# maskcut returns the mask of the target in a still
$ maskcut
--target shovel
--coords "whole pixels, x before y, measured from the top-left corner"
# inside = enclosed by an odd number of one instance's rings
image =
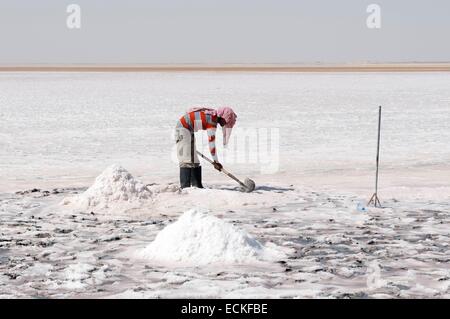
[[[253,191],[255,188],[255,182],[252,180],[248,178],[245,179],[244,182],[242,182],[236,177],[227,171],[223,168],[222,168],[221,172],[222,172],[240,184],[242,188],[241,191],[248,192],[248,193]],[[212,164],[214,164],[214,162],[210,159],[198,151],[197,150],[197,154],[207,161]]]

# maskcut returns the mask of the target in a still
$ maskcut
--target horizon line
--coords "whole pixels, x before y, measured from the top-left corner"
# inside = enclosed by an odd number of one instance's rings
[[[206,64],[194,63],[172,64],[63,64],[34,64],[10,65],[0,64],[0,72],[450,72],[450,62],[403,62],[381,63],[339,63],[329,64],[309,63],[301,64],[270,63],[265,64],[261,63],[247,64],[238,63],[220,64]]]

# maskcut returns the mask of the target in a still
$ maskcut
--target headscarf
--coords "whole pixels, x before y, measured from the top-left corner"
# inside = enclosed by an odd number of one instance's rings
[[[211,108],[201,107],[195,107],[188,110],[188,113],[192,112],[203,111],[205,112],[205,114],[216,116],[224,119],[226,123],[222,128],[223,132],[223,143],[225,147],[228,144],[231,134],[233,128],[236,122],[237,116],[231,107],[221,107],[216,110]]]
[[[222,107],[217,110],[217,116],[220,117],[224,119],[226,123],[222,128],[223,132],[223,143],[225,147],[228,144],[231,134],[233,128],[236,122],[237,116],[231,107]]]

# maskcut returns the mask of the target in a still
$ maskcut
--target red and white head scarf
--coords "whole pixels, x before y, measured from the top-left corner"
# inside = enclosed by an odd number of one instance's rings
[[[235,112],[233,111],[231,107],[222,107],[218,109],[217,110],[217,116],[224,119],[226,123],[223,127],[223,142],[224,146],[228,144],[231,135],[232,129],[234,126],[236,122],[237,116]]]

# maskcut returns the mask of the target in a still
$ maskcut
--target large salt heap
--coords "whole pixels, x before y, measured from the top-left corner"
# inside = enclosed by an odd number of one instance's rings
[[[150,260],[151,261],[164,263],[190,265],[202,265],[214,263],[230,263],[237,264],[257,261],[267,259],[269,250],[248,234],[234,226],[218,218],[211,216],[206,213],[194,209],[186,212],[175,222],[169,225],[165,228],[156,236],[155,240],[144,249],[138,253],[138,257]]]
[[[118,165],[112,165],[105,170],[102,174],[97,177],[93,185],[83,193],[73,197],[64,199],[63,204],[82,209],[107,209],[114,208],[121,209],[125,207],[131,208],[139,205],[143,200],[151,198],[151,192],[144,184],[137,180],[125,169]]]

